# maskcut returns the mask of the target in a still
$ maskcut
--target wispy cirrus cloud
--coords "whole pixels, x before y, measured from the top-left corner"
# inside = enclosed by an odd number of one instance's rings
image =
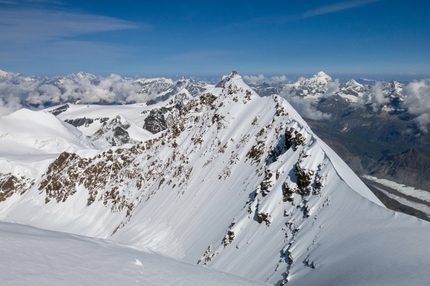
[[[266,16],[250,19],[250,20],[237,23],[233,23],[225,27],[218,29],[220,30],[224,30],[232,28],[241,27],[257,26],[266,25],[279,25],[294,21],[296,21],[320,15],[339,12],[345,10],[354,8],[365,5],[370,3],[382,1],[383,0],[354,0],[356,1],[351,1],[334,4],[320,7],[306,12],[302,14],[289,15],[281,16]]]
[[[379,0],[357,0],[355,1],[350,1],[329,5],[320,7],[316,9],[307,11],[303,14],[303,18],[306,18],[320,15],[338,12],[344,10],[350,9],[361,6],[371,3],[381,1]]]
[[[139,33],[152,31],[154,27],[148,24],[123,20],[118,18],[68,10],[67,7],[31,8],[26,4],[28,0],[24,4],[12,5],[0,10],[0,66],[7,69],[28,71],[34,72],[38,66],[48,66],[51,71],[55,70],[58,72],[65,69],[72,70],[102,70],[107,66],[121,62],[124,58],[133,57],[136,46],[130,45],[118,40],[119,33],[131,31]],[[53,0],[36,0],[36,1],[53,3]]]
[[[59,40],[87,34],[140,28],[151,29],[151,25],[138,25],[132,22],[110,17],[88,14],[55,10],[6,9],[0,11],[0,42],[13,43],[45,42]]]

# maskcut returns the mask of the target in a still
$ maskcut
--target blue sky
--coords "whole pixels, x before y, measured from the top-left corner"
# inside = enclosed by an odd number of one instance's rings
[[[108,1],[14,0],[0,0],[0,69],[30,75],[52,75],[74,73],[82,71],[103,75],[115,73],[125,76],[196,76],[205,77],[220,76],[234,69],[244,75],[310,75],[322,70],[331,75],[342,77],[354,76],[393,77],[400,79],[430,77],[430,0],[404,0],[276,1],[186,1],[142,1],[112,0]]]

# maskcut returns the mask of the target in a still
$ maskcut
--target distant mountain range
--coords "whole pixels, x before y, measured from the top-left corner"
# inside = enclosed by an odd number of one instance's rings
[[[420,159],[414,158],[417,162],[427,162],[424,158],[430,154],[430,136],[427,129],[430,122],[430,96],[426,96],[430,90],[430,83],[425,80],[404,84],[393,80],[384,82],[352,80],[340,82],[322,71],[310,78],[301,78],[294,82],[272,81],[250,84],[251,88],[261,96],[269,96],[278,95],[287,99],[309,123],[313,130],[329,144],[349,165],[358,174],[363,175],[375,173],[381,161],[387,156],[403,158],[412,147]],[[137,79],[125,78],[115,75],[104,77],[83,73],[54,77],[28,77],[1,71],[0,79],[0,112],[7,113],[22,107],[37,109],[63,104],[63,107],[57,108],[52,113],[58,116],[67,104],[94,104],[113,105],[139,103],[154,107],[145,111],[147,116],[144,121],[140,120],[137,125],[122,114],[118,119],[100,117],[82,118],[75,116],[68,118],[60,115],[65,121],[79,128],[87,135],[90,130],[92,143],[104,146],[117,145],[121,142],[135,142],[126,135],[128,126],[134,126],[134,131],[141,127],[152,133],[156,133],[172,126],[173,119],[177,117],[185,101],[204,94],[215,86],[207,82],[184,79],[175,80],[164,78]],[[430,192],[430,181],[419,163],[405,171],[401,168],[384,174],[385,178]],[[408,180],[407,173],[412,171],[419,175],[422,180]],[[106,123],[105,130],[99,130],[97,134],[91,133],[102,126],[105,120],[112,120]],[[172,99],[181,94],[186,97],[174,103]],[[170,104],[160,106],[160,104],[170,99]],[[115,139],[115,135],[123,134],[122,138]],[[121,124],[127,120],[126,126]]]

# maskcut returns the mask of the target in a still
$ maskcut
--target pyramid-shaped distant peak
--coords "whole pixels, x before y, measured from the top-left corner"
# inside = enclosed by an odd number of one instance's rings
[[[313,78],[321,79],[324,79],[328,81],[331,81],[332,79],[329,75],[322,71],[318,72],[315,76],[314,74]]]
[[[347,86],[362,86],[362,84],[358,83],[355,79],[351,79],[347,81],[347,83],[346,81],[344,85]]]

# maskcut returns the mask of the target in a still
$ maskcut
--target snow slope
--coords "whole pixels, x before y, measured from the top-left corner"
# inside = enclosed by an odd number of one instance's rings
[[[23,193],[16,193],[0,204],[0,219],[28,224],[38,227],[107,239],[144,248],[193,263],[201,264],[252,280],[273,284],[310,285],[424,285],[429,283],[430,251],[426,246],[430,231],[429,223],[388,210],[333,151],[315,135],[288,102],[277,96],[261,98],[246,85],[237,73],[225,77],[210,92],[188,102],[180,111],[172,126],[145,142],[121,148],[117,147],[93,154],[84,150],[73,153],[62,153],[35,182],[32,188]]]
[[[49,113],[32,111],[26,109],[22,109],[0,119],[0,138],[1,150],[5,150],[8,153],[21,153],[25,152],[32,153],[59,153],[66,150],[73,152],[82,149],[91,148],[91,145],[81,133],[71,126],[62,122]],[[13,150],[9,150],[12,146]]]
[[[113,242],[39,229],[23,225],[0,222],[0,274],[1,285],[59,285],[146,285],[221,285],[265,285],[204,267],[194,265],[150,252]]]
[[[72,126],[63,122],[49,113],[32,111],[25,109],[21,109],[7,116],[0,117],[0,173],[10,173],[16,176],[24,176],[28,178],[34,179],[41,176],[51,162],[63,151],[76,152],[79,150],[86,150],[93,147],[86,137]]]

